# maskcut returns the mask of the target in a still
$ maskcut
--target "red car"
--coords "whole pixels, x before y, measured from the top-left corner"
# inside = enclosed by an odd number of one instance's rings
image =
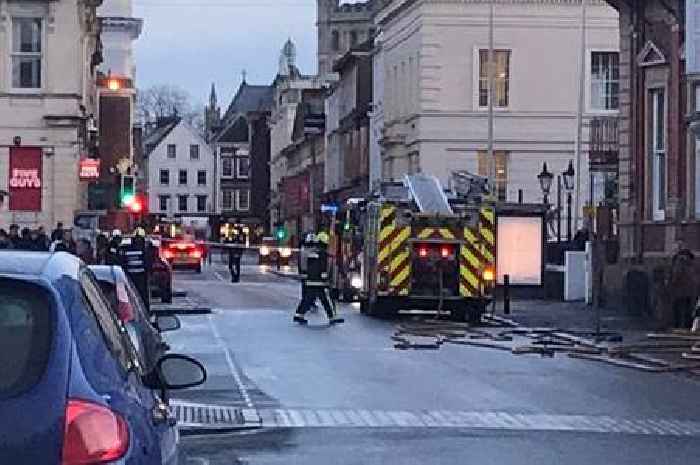
[[[164,244],[161,248],[161,256],[174,268],[184,268],[193,270],[198,273],[202,273],[202,263],[204,256],[204,251],[202,247],[198,246],[195,242],[187,240],[175,240]]]

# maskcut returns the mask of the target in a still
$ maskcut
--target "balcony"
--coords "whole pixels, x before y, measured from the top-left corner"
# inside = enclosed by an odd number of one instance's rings
[[[615,116],[606,116],[604,117],[594,117],[590,122],[590,140],[589,144],[590,164],[591,171],[617,171],[619,154],[619,117]]]

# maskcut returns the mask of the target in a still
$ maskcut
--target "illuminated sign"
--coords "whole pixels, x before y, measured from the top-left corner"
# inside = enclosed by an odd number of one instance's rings
[[[79,176],[80,180],[95,180],[99,179],[100,175],[100,160],[88,158],[80,159],[79,172]]]
[[[42,149],[37,147],[10,147],[10,160],[8,185],[10,196],[9,209],[12,211],[29,211],[36,212],[41,211],[42,197]]]

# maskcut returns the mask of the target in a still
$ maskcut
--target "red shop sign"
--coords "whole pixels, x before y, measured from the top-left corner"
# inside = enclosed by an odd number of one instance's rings
[[[87,181],[99,179],[100,175],[100,160],[98,159],[84,158],[80,160],[79,171],[79,179],[82,180]]]
[[[10,147],[10,153],[9,176],[9,191],[10,195],[9,204],[10,211],[32,211],[37,212],[41,211],[42,191],[42,149],[34,147]]]

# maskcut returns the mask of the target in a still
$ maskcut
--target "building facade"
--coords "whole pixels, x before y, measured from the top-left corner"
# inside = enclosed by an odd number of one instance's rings
[[[317,53],[318,63],[318,75],[324,79],[332,78],[334,62],[342,56],[350,49],[366,41],[375,34],[376,29],[372,19],[379,8],[380,0],[372,0],[341,4],[339,0],[317,0],[317,33],[318,49]]]
[[[369,190],[369,173],[370,129],[369,113],[371,109],[373,85],[372,72],[373,60],[371,54],[372,42],[369,40],[352,48],[335,63],[333,70],[338,76],[338,80],[332,84],[327,94],[325,104],[326,126],[325,192],[324,201],[341,205],[349,198],[365,196]]]
[[[215,153],[197,131],[180,117],[159,118],[154,129],[144,140],[148,165],[148,194],[150,214],[163,219],[181,219],[182,224],[201,230],[209,228],[210,218],[216,214],[215,185]]]
[[[284,46],[280,55],[280,67],[273,83],[273,105],[270,120],[271,146],[271,195],[270,210],[272,226],[284,226],[292,242],[296,242],[305,231],[313,230],[316,225],[317,209],[320,204],[324,186],[325,130],[324,100],[325,94],[323,82],[318,76],[303,75],[296,66],[296,47],[289,40]]]
[[[212,147],[216,156],[215,174],[216,180],[216,210],[219,215],[214,230],[220,233],[222,226],[226,229],[233,228],[242,232],[252,242],[258,242],[269,230],[270,170],[270,131],[268,123],[272,103],[272,90],[270,86],[248,84],[244,79],[222,118],[218,117],[220,113],[214,87],[206,111]]]
[[[619,107],[619,37],[617,12],[601,1],[590,2],[585,18],[583,131],[580,163],[576,163],[576,148],[582,13],[580,2],[565,2],[553,0],[463,1],[392,0],[385,3],[375,19],[382,32],[378,40],[375,61],[383,65],[383,70],[375,70],[375,85],[381,79],[384,88],[377,93],[373,117],[381,114],[381,159],[380,174],[370,174],[373,179],[401,178],[405,174],[424,172],[435,175],[446,183],[454,170],[467,170],[475,174],[488,175],[491,160],[488,156],[488,83],[489,9],[494,2],[494,150],[497,196],[502,201],[542,202],[543,196],[537,177],[546,161],[550,173],[560,174],[573,159],[580,182],[578,205],[584,206],[590,199],[587,140],[589,121],[596,116],[616,115]]]
[[[70,226],[76,211],[87,208],[87,182],[79,179],[80,159],[95,156],[97,103],[96,88],[96,70],[102,59],[99,41],[100,28],[96,9],[102,1],[63,0],[57,2],[0,0],[0,191],[6,192],[0,205],[0,228],[12,223],[33,227],[40,225],[52,228],[58,221]]]

